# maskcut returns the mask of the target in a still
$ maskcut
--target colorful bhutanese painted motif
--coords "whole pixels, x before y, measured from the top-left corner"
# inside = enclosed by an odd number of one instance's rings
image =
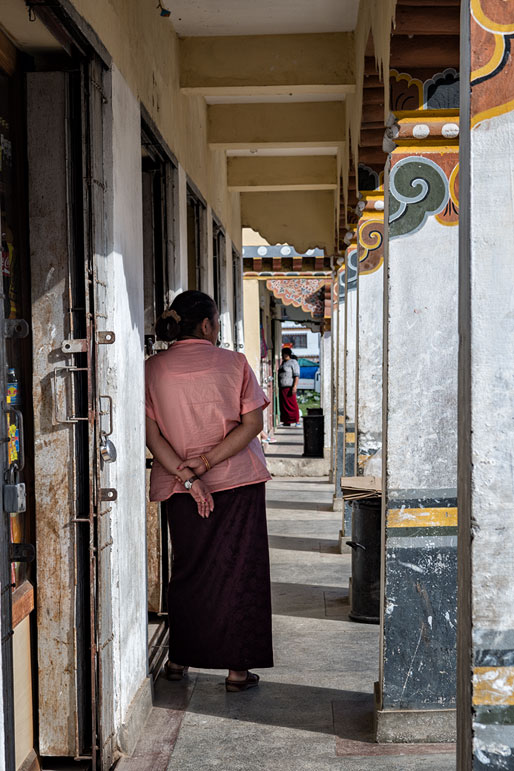
[[[314,319],[322,319],[325,314],[325,286],[330,286],[330,280],[324,279],[303,279],[299,278],[286,280],[282,279],[272,279],[268,280],[266,285],[269,290],[273,292],[274,296],[285,305],[292,305],[305,311],[311,314]]]
[[[470,18],[471,30],[471,125],[475,126],[483,120],[514,110],[514,58],[512,49],[514,36],[514,3],[510,0],[471,0],[471,14]],[[494,79],[494,85],[490,82]]]

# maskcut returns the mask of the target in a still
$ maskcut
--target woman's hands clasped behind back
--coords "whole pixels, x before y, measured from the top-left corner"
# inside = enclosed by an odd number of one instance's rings
[[[204,482],[200,479],[194,481],[192,486],[189,492],[197,504],[198,510],[198,514],[203,518],[208,518],[214,507],[214,502],[212,496]]]

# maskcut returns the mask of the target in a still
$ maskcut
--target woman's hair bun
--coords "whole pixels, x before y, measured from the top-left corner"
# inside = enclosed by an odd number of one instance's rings
[[[167,342],[172,342],[177,339],[180,333],[180,326],[173,316],[167,316],[161,315],[159,319],[157,320],[155,328],[156,337],[161,340]]]
[[[215,302],[208,294],[195,290],[187,290],[176,296],[170,308],[164,311],[156,323],[155,331],[157,338],[166,342],[172,342],[180,337],[194,334],[199,324],[206,318],[212,321],[217,310]]]

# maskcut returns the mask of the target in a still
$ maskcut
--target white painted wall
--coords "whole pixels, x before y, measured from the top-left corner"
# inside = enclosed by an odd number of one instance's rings
[[[354,427],[356,419],[356,392],[357,348],[357,288],[355,284],[355,279],[352,279],[352,286],[348,289],[348,276],[346,282],[345,321],[345,356],[344,389],[345,400],[344,404],[345,418],[345,432],[352,434],[354,431]],[[356,260],[356,250],[353,254]]]
[[[358,386],[357,425],[357,458],[362,454],[372,454],[382,446],[382,377],[383,355],[383,285],[384,271],[383,266],[371,274],[359,274],[358,281],[358,364],[357,368]]]
[[[387,490],[416,489],[455,489],[457,474],[457,362],[458,346],[457,321],[457,278],[458,228],[442,226],[434,217],[429,217],[425,225],[416,233],[392,240],[389,245],[388,291],[389,299],[388,321],[388,362],[387,377],[388,399],[387,430]]]
[[[172,299],[177,295],[188,288],[188,270],[187,247],[187,176],[183,167],[179,163],[177,173],[177,185],[174,203],[174,211],[175,217],[174,221],[176,249],[175,253],[174,291]]]
[[[345,357],[345,300],[339,299],[338,310],[338,347],[339,351],[338,364],[338,405],[340,410],[344,410],[344,379]],[[339,298],[344,297],[344,272],[338,274],[339,286]]]
[[[112,505],[112,601],[115,654],[113,690],[116,728],[125,720],[130,704],[147,675],[147,623],[145,505],[145,445],[143,319],[142,213],[141,196],[141,133],[139,104],[117,69],[112,70],[112,167],[107,178],[108,189],[112,189],[111,210],[106,212],[111,226],[107,259],[109,281],[106,289],[105,328],[115,331],[116,341],[113,346],[101,346],[100,390],[113,397],[113,439],[118,453],[118,461],[105,467],[109,485],[118,489],[118,499]]]
[[[224,266],[223,264],[224,274],[222,283],[223,301],[223,321],[222,326],[224,347],[234,350],[234,332],[235,324],[234,311],[235,307],[234,296],[233,266],[232,247],[232,241],[227,235],[224,242],[225,246]]]
[[[461,380],[459,514],[462,519],[462,532],[459,536],[459,564],[462,586],[459,626],[461,667],[459,687],[463,706],[459,718],[459,750],[463,761],[497,769],[512,762],[513,732],[509,720],[502,719],[512,701],[510,653],[514,646],[514,594],[512,590],[514,559],[511,543],[514,532],[514,346],[514,162],[512,152],[514,140],[514,115],[512,111],[481,121],[470,131],[470,179],[463,188],[464,204],[469,206],[469,238],[462,255],[461,334],[463,343]],[[482,664],[483,650],[491,652],[485,672],[475,671],[470,684],[470,666]],[[483,717],[492,703],[501,712],[491,720]],[[475,696],[482,707],[475,707]],[[494,94],[495,83],[488,87]],[[471,582],[469,602],[466,596]]]
[[[321,393],[321,406],[323,410],[324,418],[324,430],[325,438],[324,442],[325,456],[329,458],[332,445],[332,339],[331,331],[323,333],[321,337],[320,350]]]

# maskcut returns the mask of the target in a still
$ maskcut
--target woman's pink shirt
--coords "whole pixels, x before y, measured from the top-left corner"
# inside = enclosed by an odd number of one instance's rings
[[[241,421],[241,415],[261,407],[265,409],[269,403],[244,355],[216,347],[207,340],[190,339],[175,342],[168,350],[153,356],[146,361],[146,415],[156,421],[162,434],[182,459],[194,457],[207,453],[223,440]],[[245,449],[215,466],[202,476],[210,491],[214,492],[265,481],[270,479],[260,441],[256,436]],[[166,500],[175,492],[185,492],[183,486],[154,459],[151,475],[150,499],[154,501]]]

